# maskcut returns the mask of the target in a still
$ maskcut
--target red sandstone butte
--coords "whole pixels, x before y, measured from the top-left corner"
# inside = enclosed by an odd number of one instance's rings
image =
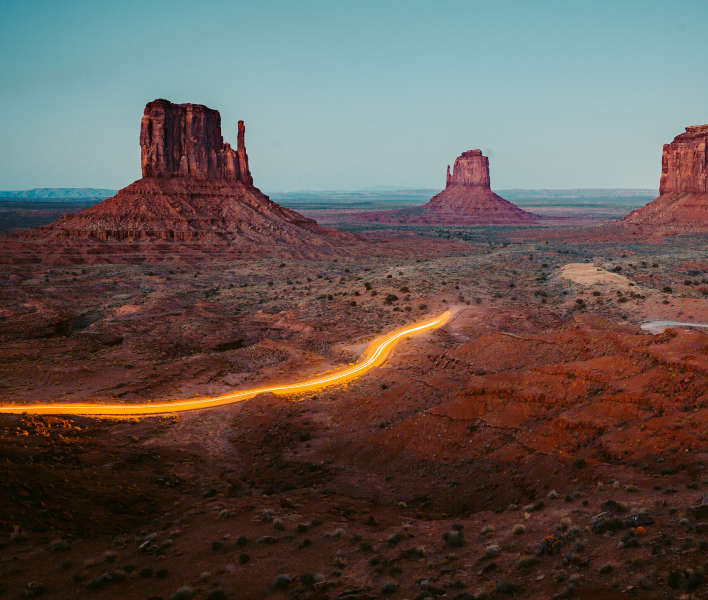
[[[447,165],[446,188],[421,207],[391,211],[381,211],[362,215],[362,218],[369,221],[420,224],[477,225],[499,225],[532,224],[538,220],[537,216],[521,209],[493,192],[490,187],[489,160],[478,148],[464,152],[456,158],[452,172]]]
[[[627,225],[636,226],[642,229],[657,229],[667,233],[698,232],[708,231],[708,125],[687,126],[685,132],[676,136],[672,142],[663,146],[659,195],[655,200],[623,217],[622,222]]]
[[[242,120],[238,124],[238,144],[235,152],[228,143],[222,141],[220,113],[202,105],[188,104],[176,105],[166,100],[158,99],[147,104],[141,122],[140,142],[141,150],[141,164],[143,177],[169,177],[178,176],[209,179],[237,180],[252,186],[253,182],[249,169],[244,139],[245,128]]]
[[[480,186],[486,188],[490,188],[489,165],[489,161],[487,157],[482,154],[480,149],[464,151],[455,161],[452,175],[450,169],[450,165],[447,166],[446,186],[455,185]]]
[[[236,150],[222,140],[220,112],[198,104],[174,104],[162,98],[147,103],[141,122],[140,138],[142,178],[122,189],[114,196],[81,212],[64,216],[51,225],[29,232],[28,236],[46,236],[63,239],[130,240],[134,241],[155,240],[206,242],[223,242],[265,249],[270,245],[281,244],[301,245],[307,248],[319,246],[346,235],[320,226],[314,221],[273,202],[253,185],[245,145],[245,129],[243,121],[238,122]]]

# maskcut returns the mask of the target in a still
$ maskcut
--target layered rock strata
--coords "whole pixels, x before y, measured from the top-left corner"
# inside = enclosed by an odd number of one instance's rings
[[[622,221],[625,225],[636,226],[644,230],[653,229],[666,233],[699,232],[708,232],[708,125],[687,126],[684,132],[675,137],[672,142],[663,146],[659,193],[655,200],[623,217]]]

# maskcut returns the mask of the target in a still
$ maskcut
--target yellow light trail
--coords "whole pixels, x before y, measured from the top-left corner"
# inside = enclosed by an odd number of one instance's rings
[[[156,415],[210,408],[245,401],[263,393],[272,393],[282,395],[295,394],[319,390],[330,386],[344,383],[360,376],[383,363],[387,359],[396,343],[402,338],[438,328],[445,324],[452,315],[449,310],[437,318],[410,326],[379,337],[370,344],[361,361],[347,368],[304,381],[289,384],[241,390],[214,397],[203,397],[165,402],[130,404],[59,404],[0,405],[0,414],[5,413],[18,414],[119,416]]]

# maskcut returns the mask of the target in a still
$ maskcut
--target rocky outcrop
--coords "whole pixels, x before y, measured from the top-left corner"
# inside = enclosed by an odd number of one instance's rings
[[[245,127],[243,121],[238,121],[236,150],[222,140],[220,112],[198,104],[175,104],[159,98],[147,104],[142,118],[140,136],[142,178],[119,191],[116,195],[79,213],[66,215],[49,226],[30,232],[27,236],[69,240],[93,239],[103,241],[172,241],[227,245],[231,248],[252,249],[260,255],[279,245],[300,246],[304,255],[349,236],[318,226],[315,221],[273,202],[253,185],[245,145]]]
[[[685,192],[708,193],[708,125],[687,126],[685,132],[675,137],[672,143],[664,145],[662,156],[662,168],[659,195]]]
[[[380,211],[362,214],[361,218],[367,221],[414,224],[483,225],[499,225],[532,224],[538,220],[537,216],[521,209],[493,192],[490,187],[489,160],[478,148],[464,152],[456,158],[452,172],[447,165],[446,188],[421,207],[389,211]]]
[[[655,230],[662,233],[702,232],[708,230],[708,125],[686,127],[685,132],[676,136],[670,144],[665,144],[663,148],[659,195],[655,200],[625,216],[621,223],[644,230]]]
[[[238,122],[238,146],[235,152],[228,143],[222,141],[220,112],[198,104],[174,104],[162,98],[147,104],[141,122],[140,140],[142,177],[190,177],[196,179],[219,179],[244,182],[249,185],[253,183],[244,144],[244,121]]]
[[[253,185],[253,180],[248,165],[248,158],[245,147],[245,125],[243,121],[239,119],[237,127],[237,152],[239,171],[239,177],[241,181],[247,185]]]
[[[453,185],[480,186],[490,188],[489,165],[489,159],[478,149],[464,151],[455,161],[452,175],[448,164],[447,171],[446,187]]]

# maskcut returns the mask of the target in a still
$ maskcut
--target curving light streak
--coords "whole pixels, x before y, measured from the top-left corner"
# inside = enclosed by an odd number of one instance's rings
[[[42,404],[16,405],[0,405],[0,413],[29,414],[41,414],[115,416],[126,416],[166,414],[208,408],[245,401],[263,393],[272,393],[282,395],[300,393],[319,390],[329,386],[344,383],[362,375],[373,368],[380,365],[386,360],[396,343],[404,337],[435,329],[445,324],[452,315],[449,310],[435,319],[414,325],[385,335],[373,341],[365,353],[362,361],[344,369],[309,380],[290,384],[256,388],[234,392],[214,397],[201,397],[179,401],[134,404]]]

